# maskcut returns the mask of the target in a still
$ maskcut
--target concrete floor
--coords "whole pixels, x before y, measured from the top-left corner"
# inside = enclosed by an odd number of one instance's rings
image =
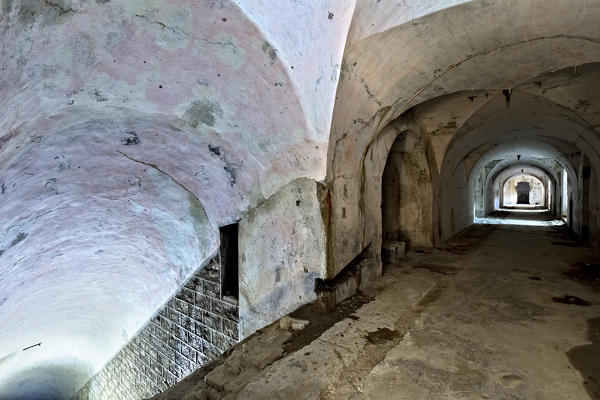
[[[294,339],[277,328],[267,329],[232,353],[226,361],[206,376],[194,374],[179,389],[156,398],[217,399],[412,399],[530,399],[600,399],[600,264],[589,248],[583,247],[561,226],[475,225],[450,241],[447,249],[411,253],[408,260],[398,265],[386,265],[383,278],[377,288],[363,298],[363,302],[312,339],[292,350],[284,345]],[[524,214],[505,212],[494,217],[514,220],[524,218]],[[537,220],[549,220],[547,213],[529,214]]]
[[[600,294],[597,290],[599,272],[597,263],[595,274],[590,274],[592,288],[563,275],[565,271],[578,271],[573,266],[582,261],[593,265],[596,260],[585,248],[577,246],[562,230],[558,228],[506,226],[490,226],[485,239],[475,248],[466,252],[461,271],[452,278],[436,300],[429,305],[402,340],[361,380],[355,394],[346,398],[365,399],[600,399]],[[521,219],[525,215],[512,212],[503,217],[514,220]],[[487,228],[478,225],[465,235],[480,233]],[[536,220],[546,220],[546,214],[533,214]],[[453,240],[458,245],[463,243],[464,236]],[[592,305],[575,305],[585,301]]]

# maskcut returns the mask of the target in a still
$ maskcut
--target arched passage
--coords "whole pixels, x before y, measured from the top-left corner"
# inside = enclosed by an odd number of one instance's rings
[[[572,210],[572,219],[569,224],[576,233],[580,233],[583,225],[582,218],[584,205],[581,201],[582,188],[576,185],[579,180],[581,164],[586,159],[593,160],[598,166],[598,140],[585,121],[578,120],[577,114],[572,113],[570,118],[564,118],[569,112],[560,106],[523,93],[513,92],[509,103],[504,98],[496,98],[474,113],[453,139],[448,148],[442,169],[443,179],[442,200],[440,204],[441,226],[441,239],[447,238],[472,223],[475,210],[459,206],[463,202],[473,203],[476,191],[483,190],[481,185],[491,171],[501,162],[507,166],[513,160],[517,162],[542,165],[556,176],[559,171],[566,170],[569,177],[569,198],[573,199]],[[459,212],[444,207],[444,200],[464,211]],[[464,191],[455,189],[462,183],[469,189]]]
[[[420,229],[434,231],[433,243],[438,244],[473,223],[474,218],[494,210],[494,178],[503,171],[521,165],[542,170],[540,180],[550,182],[544,184],[552,189],[552,212],[556,213],[562,198],[572,198],[572,216],[570,225],[577,234],[585,227],[583,208],[590,206],[591,197],[582,203],[583,188],[576,185],[586,163],[586,172],[592,176],[598,161],[598,139],[587,121],[563,106],[542,96],[530,94],[530,86],[546,76],[540,76],[512,90],[509,102],[503,94],[491,97],[488,90],[462,92],[437,98],[416,107],[382,128],[370,144],[361,160],[362,169],[358,187],[348,183],[342,184],[343,196],[349,200],[354,190],[360,189],[360,208],[366,217],[357,219],[347,207],[342,207],[343,223],[357,226],[358,230],[353,235],[342,235],[336,245],[345,245],[357,239],[366,244],[381,242],[381,176],[389,150],[399,134],[408,130],[418,133],[430,171],[433,199],[432,226]],[[595,80],[599,72],[596,66],[582,67],[583,72],[577,79]],[[563,186],[558,176],[564,169],[569,177],[567,195],[562,195]],[[569,75],[569,69],[561,73]],[[580,89],[576,84],[573,90]]]
[[[556,176],[550,172],[548,165],[552,165],[555,161],[546,158],[546,165],[539,162],[535,165],[535,160],[529,160],[530,164],[521,164],[512,160],[505,160],[505,162],[499,163],[499,168],[494,167],[491,171],[486,181],[484,193],[485,213],[488,214],[503,207],[504,193],[504,185],[510,177],[526,174],[535,177],[542,183],[545,194],[542,205],[550,210],[554,215],[558,215],[556,211],[556,207],[554,203],[557,194],[553,193],[557,180]],[[476,189],[475,193],[476,199],[479,193]],[[477,217],[484,215],[484,213],[478,213]],[[558,164],[557,168],[561,167]]]
[[[411,131],[405,131],[397,136],[391,148],[385,164],[381,181],[382,201],[382,241],[404,241],[409,249],[411,246],[422,247],[431,247],[433,242],[432,207],[433,195],[432,180],[425,147],[420,137]]]
[[[367,209],[368,196],[360,182],[364,179],[364,163],[382,130],[393,120],[406,117],[406,112],[412,108],[419,124],[437,137],[432,137],[433,162],[439,169],[431,175],[444,173],[440,168],[448,143],[472,113],[490,100],[506,98],[503,91],[515,98],[519,86],[541,98],[551,98],[563,107],[570,108],[565,98],[571,95],[561,91],[545,90],[551,82],[568,77],[564,75],[541,76],[547,71],[555,71],[598,61],[600,56],[597,34],[584,27],[593,25],[595,11],[586,6],[584,1],[566,4],[554,2],[548,13],[534,12],[540,7],[548,8],[548,3],[508,4],[475,1],[447,8],[405,24],[395,26],[391,21],[406,21],[402,18],[388,19],[380,26],[367,29],[359,24],[351,26],[333,117],[328,158],[328,175],[333,201],[331,223],[332,240],[329,246],[330,271],[337,273],[376,237],[370,235],[381,230],[370,228],[372,211]],[[444,230],[439,224],[436,216],[434,223],[436,232]],[[491,15],[505,23],[489,23]],[[578,77],[564,86],[573,89]],[[510,28],[516,25],[529,27],[523,31]],[[469,21],[469,30],[464,30],[464,21]],[[427,38],[444,37],[442,41]],[[513,60],[521,60],[517,68]],[[455,99],[454,103],[446,101],[450,97]],[[582,85],[577,90],[587,91]],[[541,88],[534,83],[542,81]],[[579,51],[563,51],[575,48]]]
[[[540,179],[533,175],[522,173],[507,178],[502,185],[502,197],[501,201],[502,207],[529,206],[546,207],[546,186]]]

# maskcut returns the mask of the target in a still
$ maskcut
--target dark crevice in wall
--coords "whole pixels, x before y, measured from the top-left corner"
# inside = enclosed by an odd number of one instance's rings
[[[239,282],[238,278],[239,272],[239,264],[238,260],[239,256],[238,245],[238,223],[234,223],[220,228],[220,240],[221,246],[220,250],[221,256],[221,279],[222,295],[231,297],[235,299],[239,299]]]
[[[168,173],[163,170],[153,163],[150,163],[139,160],[133,158],[121,151],[117,150],[117,152],[129,160],[136,163],[148,166],[152,168],[171,179],[174,183],[178,185],[197,201],[201,206],[202,203],[195,193],[189,189],[183,184],[176,179]],[[203,206],[201,211],[205,214]],[[208,220],[206,216],[204,217]]]

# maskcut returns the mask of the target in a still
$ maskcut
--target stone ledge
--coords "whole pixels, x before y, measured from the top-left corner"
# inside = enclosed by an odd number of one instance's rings
[[[369,258],[350,265],[338,274],[335,278],[328,280],[317,279],[316,284],[316,290],[318,302],[324,310],[329,311],[333,309],[339,303],[355,295],[360,291],[363,291],[373,286],[382,275],[382,263],[375,259]]]

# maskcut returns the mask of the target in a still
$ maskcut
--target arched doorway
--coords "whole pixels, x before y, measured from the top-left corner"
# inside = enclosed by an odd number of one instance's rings
[[[425,145],[415,133],[408,131],[402,134],[398,135],[391,148],[382,175],[382,200],[381,204],[382,214],[382,238],[384,243],[395,242],[405,242],[407,248],[414,247],[431,247],[433,243],[433,197],[432,180]]]
[[[544,207],[546,204],[546,188],[543,182],[538,178],[532,175],[526,174],[520,174],[509,178],[504,182],[503,189],[503,196],[502,207],[529,206]]]

